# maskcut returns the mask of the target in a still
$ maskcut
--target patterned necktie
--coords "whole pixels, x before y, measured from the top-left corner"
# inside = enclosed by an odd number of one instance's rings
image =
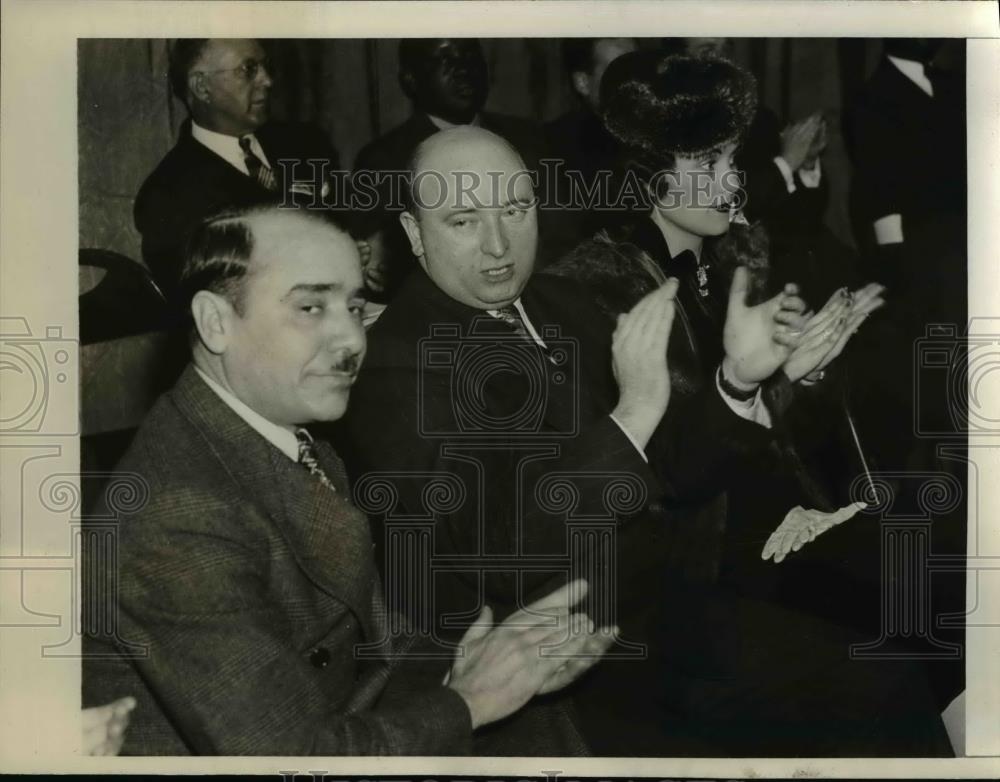
[[[525,340],[533,343],[535,342],[528,331],[524,322],[519,312],[515,306],[511,304],[500,308],[494,312],[494,316],[508,325],[516,332],[518,336]]]
[[[512,304],[500,308],[494,311],[494,317],[510,326],[521,339],[539,348],[546,357],[551,363],[555,363],[553,357],[550,353],[548,346],[543,344],[535,339],[528,330],[519,310]]]
[[[253,151],[251,146],[252,140],[250,135],[239,138],[239,144],[244,153],[244,160],[250,177],[266,190],[274,192],[277,188],[277,182],[273,171],[267,166],[262,161]]]
[[[316,455],[313,438],[304,428],[298,428],[295,433],[298,443],[298,462],[306,467],[312,475],[318,478],[323,485],[336,492],[336,489],[326,474],[320,466]]]

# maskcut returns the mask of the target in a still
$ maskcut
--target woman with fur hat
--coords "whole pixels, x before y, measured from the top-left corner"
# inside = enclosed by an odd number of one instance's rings
[[[819,312],[801,314],[775,303],[796,293],[796,287],[768,279],[767,235],[738,218],[742,189],[732,159],[756,106],[754,78],[726,60],[641,51],[618,58],[607,71],[600,89],[606,127],[620,141],[622,192],[643,192],[646,202],[629,212],[618,229],[601,232],[545,271],[575,278],[591,287],[600,308],[612,319],[671,277],[679,279],[676,314],[668,350],[672,395],[669,408],[646,453],[673,491],[667,501],[675,512],[658,629],[651,630],[651,664],[640,678],[655,679],[647,692],[676,723],[733,755],[949,755],[950,747],[920,671],[907,664],[850,661],[846,651],[854,633],[774,602],[781,560],[805,544],[858,512],[863,503],[850,504],[846,485],[811,467],[798,451],[802,427],[830,420],[815,397],[831,385],[824,372],[868,315],[882,304],[880,286],[837,292]],[[723,432],[697,430],[699,399],[713,386],[736,416],[755,423]],[[733,359],[753,329],[769,330],[774,345],[768,372]],[[690,467],[691,437],[728,438],[715,464]],[[582,703],[583,721],[595,719]],[[825,432],[810,441],[828,442]]]
[[[778,473],[786,471],[811,507],[830,512],[848,504],[845,489],[833,492],[796,457],[800,439],[790,435],[789,423],[815,411],[800,391],[816,384],[870,312],[882,305],[880,286],[869,286],[853,293],[838,291],[821,311],[806,317],[787,309],[776,309],[773,322],[774,352],[781,354],[780,370],[765,375],[731,359],[730,344],[740,340],[746,327],[736,319],[747,308],[765,315],[774,299],[768,299],[776,283],[768,278],[768,238],[763,228],[749,225],[739,215],[745,191],[732,159],[756,108],[756,87],[752,76],[720,58],[659,55],[648,51],[622,56],[608,68],[601,90],[605,125],[620,143],[620,191],[641,192],[647,197],[640,210],[631,210],[620,228],[599,234],[549,269],[591,285],[601,308],[613,319],[670,276],[678,278],[678,323],[670,342],[671,380],[675,395],[667,418],[689,420],[684,405],[703,389],[714,384],[736,413],[759,424],[758,436],[767,430],[768,450],[783,456]],[[669,438],[660,438],[657,454],[679,497],[716,495],[740,473],[733,464],[710,475],[687,475],[683,455]],[[695,580],[713,580],[719,561],[706,544],[721,531],[720,524],[706,522],[705,530],[688,525],[684,532],[696,534],[705,558],[686,557],[683,566]],[[779,561],[825,523],[817,517],[814,527],[803,523],[800,537],[790,536],[773,554]],[[740,545],[755,544],[758,562],[767,537],[781,523],[789,504],[760,539],[761,529]],[[759,449],[750,449],[749,463],[761,467]],[[770,517],[779,511],[776,505],[765,509]],[[795,285],[785,285],[784,294],[795,293]]]

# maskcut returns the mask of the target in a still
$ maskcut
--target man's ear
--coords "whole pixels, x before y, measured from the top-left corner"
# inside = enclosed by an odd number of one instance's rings
[[[200,102],[207,103],[211,102],[211,92],[204,74],[198,71],[191,71],[188,76],[187,84],[190,95]]]
[[[582,71],[573,71],[571,78],[572,84],[576,92],[586,99],[591,99],[591,85],[589,75]]]
[[[399,84],[404,94],[411,100],[413,100],[416,90],[416,79],[413,73],[409,70],[400,70],[399,75]]]
[[[412,252],[418,259],[423,266],[424,264],[424,249],[417,219],[410,211],[405,211],[400,214],[400,222],[409,240]]]
[[[210,352],[217,355],[224,353],[228,345],[232,332],[234,318],[238,317],[231,303],[224,297],[206,290],[201,290],[194,295],[191,305],[192,316],[201,341]]]

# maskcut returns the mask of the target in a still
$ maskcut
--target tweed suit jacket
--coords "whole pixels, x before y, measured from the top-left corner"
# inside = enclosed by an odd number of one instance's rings
[[[384,644],[376,649],[376,659],[361,659],[356,644],[380,645],[386,626],[367,521],[349,502],[341,465],[331,447],[318,442],[319,462],[338,488],[334,492],[247,425],[188,367],[174,388],[155,404],[118,469],[141,475],[149,484],[148,503],[118,521],[118,593],[107,598],[120,617],[115,633],[91,638],[89,643],[144,650],[125,665],[121,659],[85,665],[85,704],[133,694],[140,700],[124,749],[133,754],[258,754],[262,755],[361,754],[461,754],[468,750],[470,715],[462,697],[442,686],[387,685],[398,670]],[[93,572],[96,565],[87,551],[89,581],[107,575]]]

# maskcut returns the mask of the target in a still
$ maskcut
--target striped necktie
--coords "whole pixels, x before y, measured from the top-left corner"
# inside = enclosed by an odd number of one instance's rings
[[[252,137],[248,135],[239,138],[239,144],[244,153],[244,160],[250,177],[266,190],[274,192],[277,188],[277,182],[273,171],[252,151]]]
[[[523,339],[534,344],[535,340],[531,337],[521,316],[517,309],[514,305],[507,305],[494,311],[494,316],[508,325]]]
[[[304,428],[298,428],[295,433],[298,443],[298,462],[306,467],[312,475],[318,478],[323,485],[334,491],[337,490],[319,464],[316,454],[312,436]]]

